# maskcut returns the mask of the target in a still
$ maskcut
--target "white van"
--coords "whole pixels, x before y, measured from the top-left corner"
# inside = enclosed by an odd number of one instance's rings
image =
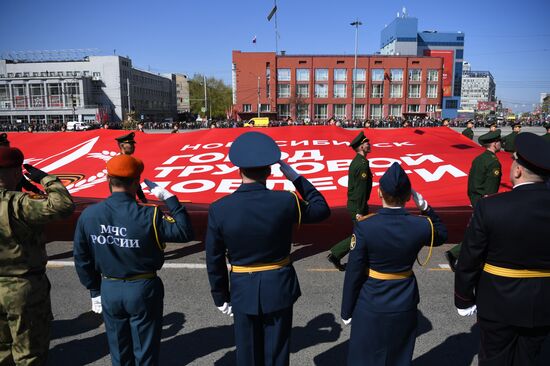
[[[89,123],[85,122],[74,121],[71,121],[67,122],[67,131],[84,131],[90,129],[91,129],[91,127]]]

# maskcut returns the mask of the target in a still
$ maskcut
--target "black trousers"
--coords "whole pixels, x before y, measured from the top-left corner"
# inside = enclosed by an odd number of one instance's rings
[[[481,343],[478,357],[480,366],[523,366],[536,365],[537,359],[541,352],[541,348],[546,338],[550,336],[550,326],[537,327],[531,328],[514,326],[486,319],[478,316],[478,322],[480,329],[480,335]]]

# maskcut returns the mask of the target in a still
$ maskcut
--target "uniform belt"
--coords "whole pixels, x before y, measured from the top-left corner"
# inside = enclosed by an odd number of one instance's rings
[[[260,263],[248,265],[231,265],[231,271],[237,273],[244,273],[257,272],[273,270],[282,268],[290,264],[290,257],[286,257],[286,258],[280,261],[272,263]]]
[[[106,276],[102,276],[106,279],[112,280],[129,281],[141,279],[151,279],[156,277],[157,276],[156,272],[147,272],[149,273],[144,273],[131,276],[123,278]]]
[[[370,277],[381,280],[396,280],[405,279],[412,276],[413,271],[411,270],[401,272],[391,273],[384,273],[376,271],[372,269],[367,269],[366,272],[368,275]]]
[[[546,278],[550,277],[550,269],[511,269],[497,266],[485,263],[483,270],[488,273],[499,276],[503,277],[514,278]]]

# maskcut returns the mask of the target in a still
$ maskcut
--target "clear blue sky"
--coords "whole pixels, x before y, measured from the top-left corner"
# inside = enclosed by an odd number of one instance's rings
[[[231,51],[275,51],[274,21],[268,22],[266,17],[273,6],[273,0],[214,1],[208,0],[92,0],[2,0],[0,9],[0,52],[15,51],[96,48],[103,54],[112,54],[115,48],[117,54],[130,56],[135,66],[155,72],[179,72],[191,75],[199,73],[223,79],[229,84],[231,79]],[[533,109],[532,103],[539,103],[540,92],[550,92],[550,20],[550,0],[460,0],[451,2],[438,0],[389,0],[376,2],[364,0],[319,1],[313,0],[278,0],[279,49],[291,54],[354,54],[354,28],[348,24],[358,17],[363,23],[359,35],[359,54],[371,54],[379,50],[380,31],[395,18],[397,12],[405,6],[409,15],[419,19],[419,30],[460,31],[465,32],[465,47],[464,58],[472,64],[473,70],[490,70],[497,84],[497,96],[516,111]],[[252,43],[253,36],[257,36],[257,44]]]

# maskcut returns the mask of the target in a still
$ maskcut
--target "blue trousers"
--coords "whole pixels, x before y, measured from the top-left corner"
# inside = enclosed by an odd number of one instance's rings
[[[383,366],[389,365],[398,366],[411,365],[416,337],[417,319],[417,309],[404,312],[378,313],[368,311],[368,310],[356,308],[352,317],[352,324],[348,354],[348,366],[356,365]]]
[[[110,351],[113,366],[155,366],[159,364],[159,354],[162,325],[164,288],[160,278],[156,277],[152,279],[142,279],[129,281],[102,279],[101,291],[103,315]]]
[[[236,312],[234,314],[234,323],[237,360],[237,365],[242,366],[280,366],[289,365],[290,341],[293,308],[292,306],[276,312],[265,314],[253,315]]]

